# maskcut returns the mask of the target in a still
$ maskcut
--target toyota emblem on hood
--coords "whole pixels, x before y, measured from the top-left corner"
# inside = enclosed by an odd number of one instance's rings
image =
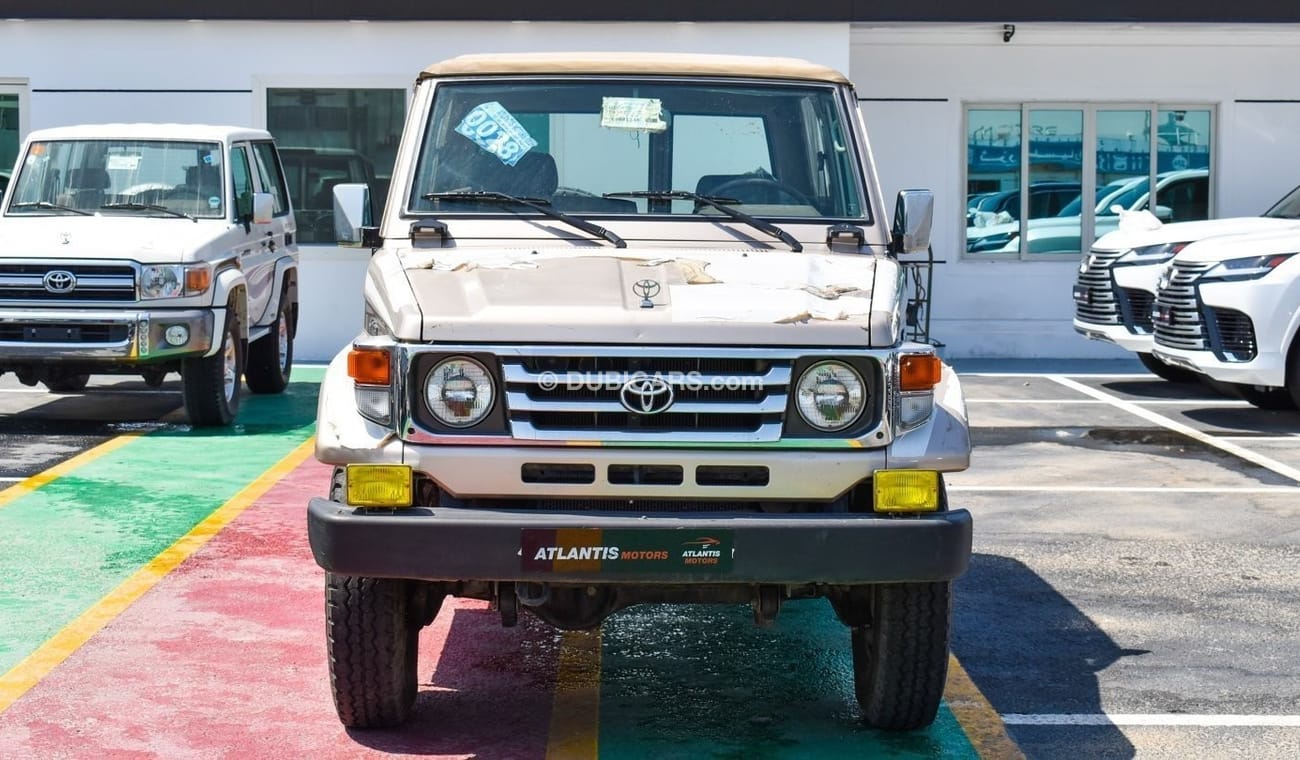
[[[46,291],[55,294],[65,294],[69,293],[75,289],[77,285],[76,277],[70,272],[65,270],[51,270],[43,278],[42,283]]]

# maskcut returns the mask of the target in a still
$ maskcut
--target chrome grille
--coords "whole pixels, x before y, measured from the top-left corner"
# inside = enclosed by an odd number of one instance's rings
[[[793,368],[792,359],[771,359],[612,355],[608,356],[530,356],[501,358],[511,434],[517,439],[564,440],[598,439],[607,441],[672,440],[751,442],[780,440]],[[634,377],[659,377],[673,389],[673,403],[662,412],[646,414],[631,411],[621,403],[621,385]]]
[[[1111,276],[1111,269],[1114,263],[1124,252],[1120,251],[1104,251],[1092,250],[1083,258],[1075,287],[1076,318],[1083,322],[1112,325],[1121,323],[1120,312]]]
[[[1214,348],[1226,359],[1245,362],[1253,360],[1257,353],[1256,339],[1252,321],[1245,313],[1235,310],[1223,308],[1212,308],[1211,312],[1216,326]]]
[[[136,276],[134,267],[123,264],[104,264],[53,262],[19,262],[0,260],[0,301],[19,301],[63,304],[93,302],[128,302],[136,300]],[[45,287],[46,276],[53,272],[65,272],[75,278],[75,285],[66,292],[52,292]]]
[[[1155,341],[1157,345],[1187,350],[1207,350],[1207,344],[1205,327],[1195,286],[1196,279],[1213,266],[1214,262],[1181,262],[1175,259],[1169,268],[1168,283],[1158,291],[1153,310]]]

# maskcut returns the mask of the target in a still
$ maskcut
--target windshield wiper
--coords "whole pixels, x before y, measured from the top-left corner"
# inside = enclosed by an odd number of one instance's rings
[[[713,208],[734,219],[749,225],[789,245],[792,251],[800,252],[804,249],[797,239],[787,231],[772,223],[752,216],[733,208],[729,204],[740,202],[734,199],[700,195],[692,192],[679,190],[666,190],[664,191],[633,191],[604,193],[605,198],[644,198],[658,200],[691,200]]]
[[[530,208],[548,217],[602,238],[612,243],[618,248],[626,248],[627,244],[620,236],[605,228],[583,219],[571,216],[547,207],[550,202],[544,199],[538,198],[515,196],[495,191],[450,191],[425,193],[421,197],[426,200],[441,200],[483,202],[519,205]]]
[[[101,205],[100,209],[121,210],[145,210],[161,212],[172,216],[189,219],[197,223],[198,219],[187,213],[172,209],[162,205],[129,202],[125,203],[114,203]]]
[[[93,215],[92,212],[77,208],[62,205],[43,200],[41,201],[12,203],[9,209],[26,208],[34,208],[51,209],[69,212],[81,215]]]

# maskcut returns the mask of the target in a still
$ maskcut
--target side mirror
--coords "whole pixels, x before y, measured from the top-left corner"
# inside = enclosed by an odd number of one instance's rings
[[[1161,221],[1167,223],[1173,221],[1173,211],[1171,207],[1160,205],[1155,205],[1154,215]]]
[[[254,224],[268,224],[273,220],[274,206],[273,196],[269,193],[254,193],[252,197],[252,220]]]
[[[925,252],[929,249],[933,216],[933,193],[928,190],[901,190],[897,196],[892,233],[892,249],[895,254],[908,254]]]
[[[368,237],[365,230],[373,227],[369,185],[357,183],[341,183],[333,187],[333,205],[335,238],[339,245],[354,247],[361,247]]]

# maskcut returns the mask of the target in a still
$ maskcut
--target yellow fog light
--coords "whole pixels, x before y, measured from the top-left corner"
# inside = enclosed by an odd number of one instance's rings
[[[939,475],[936,471],[884,470],[874,473],[874,509],[878,512],[922,512],[937,511],[939,504]]]
[[[374,465],[360,464],[346,466],[347,503],[353,506],[394,508],[412,506],[412,469],[405,465]]]

